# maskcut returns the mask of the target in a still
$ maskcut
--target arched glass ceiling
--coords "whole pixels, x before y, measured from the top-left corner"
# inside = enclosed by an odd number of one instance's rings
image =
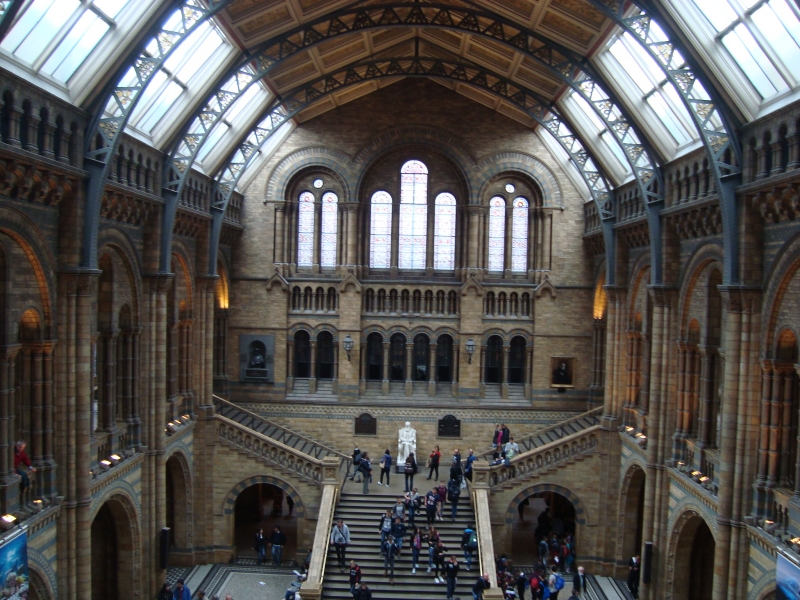
[[[795,90],[800,83],[800,9],[790,0],[673,0],[667,7],[689,38],[694,41],[733,97],[755,117],[759,109]],[[25,0],[0,50],[7,57],[48,80],[71,86],[77,74],[97,65],[108,48],[120,43],[120,30],[142,27],[144,12],[152,11],[159,3],[128,0]],[[663,72],[630,35],[619,32],[594,54],[592,61],[630,111],[643,116],[638,121],[658,153],[668,160],[697,145],[697,131],[671,83],[663,77]],[[181,119],[211,87],[215,77],[231,63],[238,52],[212,23],[206,23],[184,39],[149,83],[127,126],[133,131],[151,136],[155,147],[166,143],[184,124]],[[265,86],[253,86],[235,103],[199,150],[198,162],[207,173],[213,172],[253,125],[253,117],[274,99]],[[630,168],[613,137],[583,97],[571,90],[558,103],[601,159],[607,172],[619,183],[630,177]],[[215,111],[221,114],[227,106],[223,87]],[[147,48],[154,56],[164,52],[154,39]],[[132,81],[138,76],[132,68],[125,77]],[[181,16],[177,10],[170,19],[177,22]],[[659,31],[656,25],[650,36],[658,38]],[[190,131],[203,127],[199,122],[190,127]],[[232,90],[242,82],[230,82]],[[103,60],[104,67],[113,61]]]

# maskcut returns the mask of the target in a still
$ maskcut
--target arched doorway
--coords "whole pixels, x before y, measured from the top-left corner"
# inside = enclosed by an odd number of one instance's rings
[[[414,338],[413,357],[413,381],[427,381],[429,377],[428,371],[430,362],[430,345],[429,338],[424,334],[419,334]]]
[[[515,336],[510,343],[509,361],[508,370],[508,384],[524,384],[525,370],[525,363],[526,341],[522,336]]]
[[[672,554],[675,558],[675,564],[672,573],[672,598],[676,599],[699,600],[711,600],[714,575],[714,565],[715,541],[712,533],[705,521],[697,513],[689,512],[681,517],[673,535],[677,535],[675,550]]]
[[[437,342],[436,353],[437,381],[450,383],[453,379],[452,364],[453,366],[453,340],[450,335],[444,334],[438,337]]]
[[[576,508],[570,499],[560,493],[552,491],[544,491],[530,494],[520,499],[512,516],[511,544],[515,564],[538,564],[538,544],[543,539],[549,542],[554,535],[560,541],[568,540],[576,547],[581,543],[576,537],[577,528]]]
[[[133,516],[128,510],[133,510],[127,498],[112,495],[100,508],[96,514],[91,526],[91,597],[96,598],[121,597],[136,597],[139,584],[138,565],[134,561],[139,541],[134,528]]]
[[[389,375],[390,381],[406,381],[405,369],[406,363],[405,357],[406,351],[406,337],[400,333],[396,333],[390,338]]]
[[[380,333],[374,332],[367,337],[367,355],[366,380],[379,381],[383,379],[383,337]]]
[[[623,484],[620,512],[621,522],[623,529],[622,544],[619,550],[621,555],[618,559],[625,563],[632,557],[641,553],[642,544],[644,497],[646,475],[642,469],[637,466],[630,469]],[[618,574],[627,578],[627,570]]]
[[[501,382],[503,363],[503,341],[501,337],[497,335],[493,335],[487,340],[485,364],[485,377],[484,381],[488,384]]]
[[[322,331],[317,337],[317,378],[329,380],[334,378],[334,352],[333,335],[328,331]]]
[[[170,548],[182,550],[189,548],[190,544],[189,536],[191,524],[191,509],[189,485],[187,479],[188,471],[178,456],[173,455],[166,462],[166,525],[170,530]],[[171,565],[175,556],[171,554]]]
[[[299,379],[305,379],[310,377],[311,357],[310,335],[307,331],[301,330],[296,333],[294,337],[295,365],[295,377]]]
[[[234,507],[234,543],[237,559],[253,560],[257,557],[253,545],[255,534],[259,528],[263,528],[265,537],[268,541],[276,526],[286,535],[286,544],[283,549],[283,561],[293,561],[297,554],[298,526],[293,501],[286,491],[275,485],[264,483],[257,483],[246,488],[237,496]],[[267,560],[272,561],[268,550]]]

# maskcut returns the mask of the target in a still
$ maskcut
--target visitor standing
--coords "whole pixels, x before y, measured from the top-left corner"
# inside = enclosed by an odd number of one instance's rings
[[[473,600],[481,600],[483,596],[483,591],[490,588],[489,575],[490,574],[486,573],[481,576],[477,580],[472,589]]]
[[[440,538],[434,550],[434,579],[435,583],[444,583],[444,569],[446,558],[447,548],[441,540]]]
[[[351,594],[355,597],[356,593],[356,588],[361,581],[362,573],[360,566],[353,560],[351,560],[350,563],[349,579],[350,589]]]
[[[353,474],[350,479],[356,482],[360,482],[361,478],[360,463],[362,454],[357,444],[354,448],[352,456],[353,466]]]
[[[426,539],[428,543],[428,551],[429,555],[427,572],[430,573],[434,566],[435,553],[440,537],[437,530],[434,526],[429,526],[428,532],[426,536]]]
[[[380,479],[377,485],[383,485],[383,480],[385,474],[386,477],[386,486],[388,487],[390,483],[390,471],[392,464],[392,458],[389,449],[386,449],[384,454],[380,462],[381,471],[380,475]]]
[[[434,481],[438,480],[439,476],[439,466],[441,454],[438,444],[431,453],[429,457],[429,464],[430,470],[427,479],[430,480],[435,472],[436,476],[435,475]]]
[[[280,565],[282,560],[282,553],[283,547],[286,543],[286,535],[282,533],[279,526],[276,526],[273,531],[270,538],[270,543],[272,546],[273,565]]]
[[[436,487],[437,497],[437,520],[442,521],[442,517],[443,507],[446,500],[447,492],[447,488],[443,482],[439,482],[441,483]]]
[[[430,528],[436,519],[438,501],[438,494],[434,488],[425,495],[425,505],[427,525]]]
[[[399,550],[392,535],[389,535],[384,545],[384,576],[389,576],[390,585],[394,583],[393,577],[394,573],[395,558],[398,554]]]
[[[413,488],[414,475],[417,473],[417,465],[414,453],[410,452],[405,462],[405,492],[410,492]]]
[[[391,533],[393,522],[392,508],[386,510],[386,514],[382,515],[379,524],[379,530],[381,538],[381,555],[384,551],[384,545],[387,538]]]
[[[416,574],[416,569],[419,568],[418,562],[419,560],[419,556],[422,546],[422,533],[419,527],[416,527],[412,535],[411,539],[412,561],[412,574]]]
[[[628,586],[634,599],[639,598],[638,597],[640,566],[640,558],[638,555],[631,558],[629,562]]]
[[[369,588],[366,583],[362,580],[359,587],[354,595],[354,600],[372,600],[371,590]]]
[[[362,475],[363,483],[362,493],[366,496],[369,492],[369,485],[371,474],[372,469],[370,460],[367,452],[364,452],[361,457],[359,468]]]
[[[451,516],[452,522],[456,520],[457,509],[461,491],[460,487],[460,483],[455,479],[451,479],[448,485],[448,492],[449,500],[451,504]]]
[[[466,563],[466,569],[467,571],[471,570],[472,555],[475,550],[477,550],[478,545],[477,540],[477,534],[474,525],[469,525],[462,534],[461,547],[464,553],[464,559]]]
[[[444,569],[447,586],[447,600],[453,600],[459,568],[460,568],[455,555],[451,555],[448,562],[446,564]]]
[[[261,564],[266,562],[266,551],[267,541],[262,528],[260,528],[256,533],[255,537],[254,548],[257,553],[257,565],[261,565]]]
[[[192,595],[188,587],[189,586],[185,586],[183,579],[178,579],[176,586],[173,592],[173,600],[191,600]]]
[[[476,459],[474,454],[473,449],[470,448],[468,452],[468,456],[465,462],[464,474],[469,481],[472,482],[473,472],[473,464]]]

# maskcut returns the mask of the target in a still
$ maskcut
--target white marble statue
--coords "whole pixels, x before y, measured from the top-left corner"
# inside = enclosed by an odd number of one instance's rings
[[[406,422],[404,427],[399,430],[398,448],[397,457],[397,464],[399,468],[405,463],[406,459],[411,452],[416,453],[416,430],[411,427],[410,422]]]

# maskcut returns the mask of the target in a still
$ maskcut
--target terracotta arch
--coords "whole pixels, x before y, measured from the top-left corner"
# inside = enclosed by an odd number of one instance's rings
[[[185,453],[180,449],[175,449],[166,457],[166,476],[171,479],[174,514],[172,526],[172,540],[176,548],[187,549],[193,547],[193,484],[191,467]],[[168,506],[167,510],[168,514],[170,510]]]
[[[709,525],[704,515],[692,509],[687,509],[682,512],[674,522],[670,536],[666,562],[665,600],[683,600],[689,597],[689,583],[690,563],[692,559],[692,547],[698,532],[704,529],[708,531],[713,541],[715,541],[713,527]],[[713,552],[710,558],[713,562]]]
[[[124,490],[118,490],[108,496],[93,514],[93,525],[103,507],[108,507],[113,521],[116,536],[117,560],[118,567],[117,576],[117,587],[119,596],[138,600],[142,597],[141,580],[142,549],[139,516],[132,498]]]
[[[568,499],[573,505],[575,509],[576,521],[577,525],[587,526],[590,522],[585,505],[576,494],[567,488],[556,484],[545,483],[536,485],[526,488],[517,494],[511,501],[506,511],[505,520],[506,524],[512,524],[514,515],[518,513],[518,507],[525,499],[535,494],[547,492],[551,492],[556,493]]]
[[[228,493],[222,503],[221,512],[226,518],[230,519],[231,531],[233,530],[232,525],[232,521],[236,500],[241,493],[247,488],[257,484],[267,484],[275,486],[281,489],[295,501],[295,511],[298,518],[306,518],[306,508],[299,493],[287,482],[281,479],[271,476],[260,475],[247,478],[235,485]]]
[[[617,533],[618,531],[617,548],[617,561],[619,565],[627,559],[625,558],[640,554],[641,543],[639,529],[640,511],[644,512],[640,501],[643,497],[644,488],[646,479],[646,473],[643,465],[637,462],[627,469],[621,485],[620,494]]]

